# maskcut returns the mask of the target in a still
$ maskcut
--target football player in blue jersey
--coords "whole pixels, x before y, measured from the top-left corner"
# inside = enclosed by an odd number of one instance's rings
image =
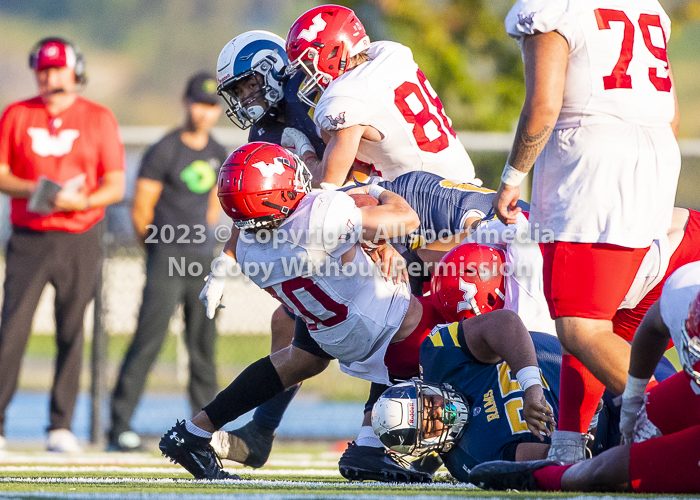
[[[453,477],[468,483],[470,470],[478,464],[494,460],[523,461],[545,459],[549,448],[549,438],[558,418],[561,345],[555,336],[536,332],[528,332],[517,314],[507,310],[496,310],[487,314],[477,315],[452,324],[437,326],[422,343],[420,350],[421,378],[392,386],[380,396],[372,411],[372,426],[379,439],[391,450],[414,457],[427,457],[432,451],[438,454]],[[607,399],[597,433],[605,432],[605,446],[596,448],[596,453],[618,443],[608,435],[617,431],[619,418],[610,418],[612,399]],[[675,373],[668,360],[662,358],[654,374],[658,381]],[[596,415],[592,428],[599,423]]]

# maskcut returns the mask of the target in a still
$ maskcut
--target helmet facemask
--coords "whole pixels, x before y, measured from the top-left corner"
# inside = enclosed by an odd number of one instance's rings
[[[319,52],[315,47],[309,47],[295,60],[291,62],[287,70],[289,75],[293,75],[300,70],[304,72],[306,76],[302,85],[299,89],[297,94],[300,100],[312,108],[316,106],[315,97],[323,92],[333,79],[331,75],[323,72],[318,68]]]
[[[424,383],[417,377],[408,382],[396,385],[385,392],[375,406],[372,413],[372,424],[381,441],[389,448],[403,454],[418,457],[434,451],[440,453],[448,452],[465,430],[469,417],[469,405],[463,397],[448,384],[435,385]]]

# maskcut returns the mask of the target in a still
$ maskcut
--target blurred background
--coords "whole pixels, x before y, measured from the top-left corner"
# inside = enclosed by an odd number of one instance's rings
[[[109,210],[105,226],[105,254],[102,320],[110,336],[105,386],[110,389],[135,324],[144,281],[143,254],[133,238],[129,217],[130,192],[144,149],[181,121],[181,96],[186,79],[197,70],[214,71],[219,51],[232,37],[251,29],[266,29],[285,37],[290,24],[305,10],[325,2],[293,0],[0,0],[0,106],[35,95],[35,81],[27,63],[29,50],[41,37],[61,36],[77,44],[86,58],[89,81],[82,94],[112,109],[121,125],[127,149],[129,189],[125,201]],[[504,33],[503,20],[513,0],[349,0],[336,2],[355,9],[372,40],[389,39],[408,45],[439,96],[475,163],[477,174],[487,187],[496,187],[525,95],[519,47]],[[683,164],[677,199],[678,206],[700,209],[700,13],[700,0],[661,0],[674,23],[668,50],[674,73],[680,107]],[[266,294],[242,279],[233,279],[223,300],[228,306],[219,316],[219,356],[221,384],[227,384],[246,364],[268,353],[269,315],[277,304]],[[183,327],[180,311],[171,321],[172,334],[148,383],[148,391],[177,391],[187,379],[185,351],[178,339]],[[33,335],[21,380],[21,390],[45,390],[52,379],[53,336]],[[366,397],[366,383],[340,375],[335,365],[329,372],[305,384],[301,394],[309,398],[359,401]],[[35,333],[54,333],[51,287],[47,288],[33,325]],[[246,141],[247,133],[239,131],[223,115],[215,134],[231,151]],[[0,243],[4,244],[9,232],[6,198],[0,197]],[[86,315],[88,337],[91,330],[92,311]],[[0,264],[0,280],[5,269]]]

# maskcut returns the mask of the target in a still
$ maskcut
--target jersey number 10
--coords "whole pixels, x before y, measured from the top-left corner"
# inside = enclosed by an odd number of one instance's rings
[[[417,77],[420,86],[413,82],[406,81],[394,90],[395,97],[394,102],[404,118],[408,123],[413,125],[412,132],[418,146],[422,151],[436,153],[446,149],[449,145],[448,133],[454,137],[458,136],[452,128],[437,94],[433,95],[426,78],[422,71],[418,68]],[[434,134],[437,130],[439,136],[431,140],[426,133],[426,128],[430,129]],[[430,111],[428,101],[436,108],[438,117]],[[408,97],[413,96],[410,104]],[[415,110],[419,105],[421,109]]]
[[[595,12],[598,28],[600,30],[610,29],[610,22],[622,22],[624,26],[624,34],[619,58],[610,75],[602,77],[605,90],[620,88],[627,89],[632,89],[632,76],[626,73],[632,59],[635,33],[635,27],[624,11],[609,9],[596,9]],[[639,17],[638,24],[646,47],[654,57],[665,63],[667,69],[668,65],[665,34],[658,15],[646,14],[642,13]],[[658,91],[669,92],[672,86],[670,76],[663,77],[657,76],[657,68],[649,67],[648,78]],[[650,27],[659,27],[663,35],[664,47],[654,46],[651,40]]]

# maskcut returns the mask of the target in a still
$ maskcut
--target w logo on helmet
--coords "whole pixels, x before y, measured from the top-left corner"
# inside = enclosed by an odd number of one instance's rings
[[[313,18],[313,23],[308,29],[304,29],[300,32],[298,36],[308,42],[311,42],[317,38],[318,34],[326,28],[327,23],[323,20],[321,12]]]
[[[276,174],[280,175],[280,174],[284,173],[284,164],[278,159],[280,158],[275,158],[272,164],[267,163],[263,161],[260,161],[251,165],[253,167],[257,168],[261,173],[263,177],[267,178],[271,177]]]

